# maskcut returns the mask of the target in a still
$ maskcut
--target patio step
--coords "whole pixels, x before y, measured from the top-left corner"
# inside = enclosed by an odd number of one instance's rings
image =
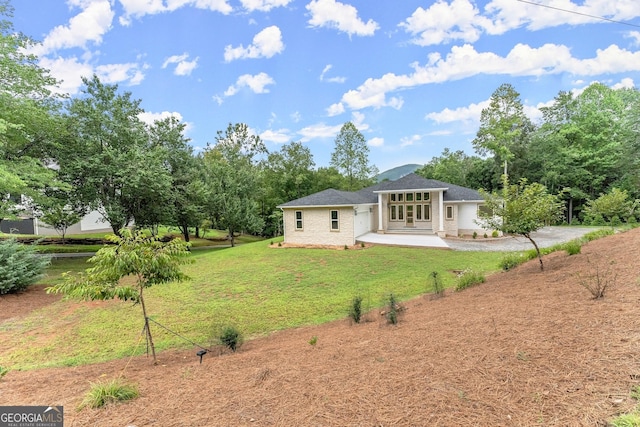
[[[433,235],[436,233],[431,229],[421,229],[410,227],[403,227],[405,228],[397,229],[387,230],[386,229],[385,234],[399,234],[403,235],[407,234],[420,235]]]

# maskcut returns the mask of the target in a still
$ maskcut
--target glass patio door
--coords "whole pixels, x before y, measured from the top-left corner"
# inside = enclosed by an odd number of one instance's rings
[[[406,208],[406,220],[405,224],[409,227],[413,227],[414,225],[414,206],[412,205],[407,205]]]

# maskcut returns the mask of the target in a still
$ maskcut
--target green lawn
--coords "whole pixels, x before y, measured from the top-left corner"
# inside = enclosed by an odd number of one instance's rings
[[[154,320],[204,346],[211,345],[214,329],[225,324],[234,324],[248,339],[280,329],[325,322],[346,317],[349,304],[355,295],[361,295],[367,308],[378,307],[391,292],[401,300],[411,298],[429,291],[431,271],[437,271],[447,287],[454,284],[453,270],[472,268],[488,273],[499,270],[498,263],[503,254],[486,252],[460,252],[432,249],[375,246],[364,250],[296,249],[277,248],[278,238],[270,248],[270,241],[245,244],[235,248],[196,251],[192,254],[195,263],[185,266],[190,281],[159,286],[149,289],[146,299],[148,310]],[[0,324],[0,365],[15,369],[27,369],[49,366],[74,365],[101,361],[145,352],[144,340],[139,339],[143,323],[140,307],[124,302],[97,303],[68,301],[60,301],[32,313],[24,319],[8,321]],[[152,324],[156,348],[189,347],[188,343]],[[68,270],[77,271],[85,267],[84,260],[58,260],[53,263],[45,283],[55,283],[60,272]]]

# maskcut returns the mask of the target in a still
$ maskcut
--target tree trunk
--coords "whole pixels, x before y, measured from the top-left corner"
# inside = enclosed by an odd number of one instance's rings
[[[234,235],[234,231],[232,227],[229,227],[229,236],[231,244],[231,247],[234,247],[235,245]]]
[[[143,287],[144,286],[140,285],[140,301],[145,321],[145,329],[147,338],[152,352],[153,360],[153,364],[155,365],[157,364],[157,360],[155,351],[155,347],[153,342],[152,335],[150,329],[149,320],[147,315],[146,308],[144,301],[143,292]]]
[[[200,238],[200,230],[199,226],[196,226],[195,229],[195,236],[196,238]]]
[[[536,250],[540,265],[540,270],[543,271],[544,271],[542,256],[539,248],[535,241],[531,238],[529,234],[525,234],[524,236],[533,244]]]
[[[187,242],[188,243],[190,241],[189,230],[187,225],[183,225],[179,227],[183,235],[185,242]]]

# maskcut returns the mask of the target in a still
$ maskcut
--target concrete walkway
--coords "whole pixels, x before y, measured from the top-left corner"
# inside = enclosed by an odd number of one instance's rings
[[[386,245],[407,246],[413,246],[449,249],[449,245],[441,238],[435,235],[420,235],[398,234],[381,234],[370,232],[356,238],[357,242],[369,243]]]
[[[371,243],[375,244],[404,246],[427,247],[449,249],[460,251],[522,251],[534,248],[529,240],[521,236],[512,236],[495,239],[485,239],[480,237],[476,239],[466,239],[450,238],[442,239],[435,235],[378,234],[371,232],[355,238],[357,242]],[[559,243],[563,243],[582,236],[597,229],[592,227],[545,227],[531,234],[540,248],[549,247]]]

